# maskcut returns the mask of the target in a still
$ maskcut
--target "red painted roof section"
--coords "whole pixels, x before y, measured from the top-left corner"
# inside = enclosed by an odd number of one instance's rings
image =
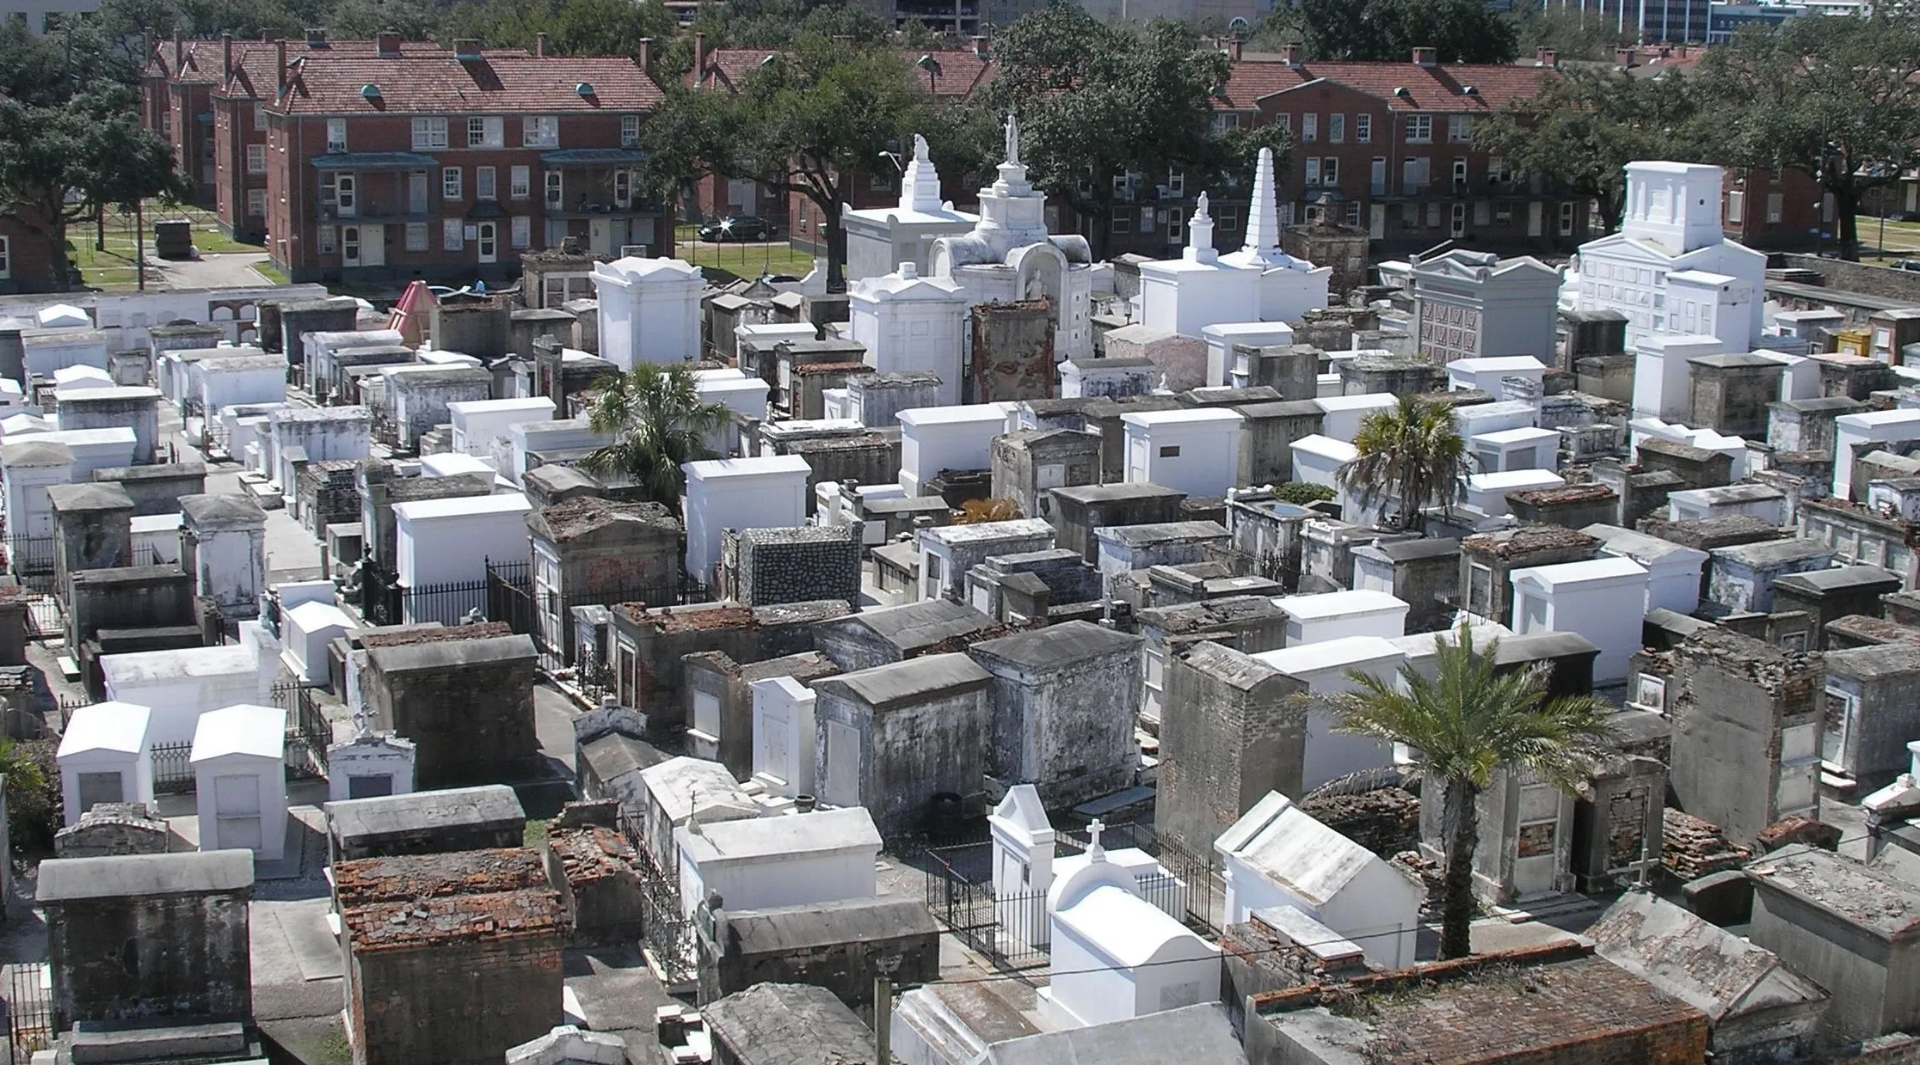
[[[1303,62],[1297,68],[1283,61],[1244,61],[1234,64],[1222,101],[1216,101],[1217,110],[1255,110],[1262,98],[1323,80],[1383,99],[1390,110],[1412,112],[1468,113],[1497,111],[1537,95],[1544,78],[1559,76],[1553,68],[1534,65],[1441,65],[1429,67],[1413,63]],[[1397,88],[1406,88],[1407,98],[1395,94]],[[1469,96],[1462,91],[1471,85],[1477,93]]]
[[[991,56],[978,55],[968,48],[948,51],[911,51],[901,53],[912,67],[910,71],[917,83],[929,87],[937,98],[964,99],[992,80],[997,67]],[[745,77],[779,51],[768,49],[720,49],[709,53],[700,80],[700,86],[737,91]],[[938,74],[918,65],[924,57],[938,64]]]
[[[542,57],[515,51],[486,51],[481,59],[461,63],[449,49],[384,58],[374,54],[306,54],[293,74],[293,89],[287,100],[272,105],[273,110],[289,114],[340,115],[403,114],[553,114],[645,111],[660,103],[664,94],[630,57]],[[376,85],[382,94],[378,103],[364,99],[361,92],[366,85]],[[595,90],[591,97],[581,96],[575,88],[584,82]]]

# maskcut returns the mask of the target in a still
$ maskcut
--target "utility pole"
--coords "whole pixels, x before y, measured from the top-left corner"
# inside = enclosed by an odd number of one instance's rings
[[[144,250],[144,239],[143,202],[137,198],[134,205],[135,215],[134,251],[136,263],[137,290],[145,292],[146,272]]]

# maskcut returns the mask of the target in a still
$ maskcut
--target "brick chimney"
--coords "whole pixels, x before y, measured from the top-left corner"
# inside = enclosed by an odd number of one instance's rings
[[[977,35],[971,37],[971,44],[973,55],[977,58],[985,60],[988,56],[987,43],[988,37]]]
[[[693,35],[693,72],[695,85],[698,86],[704,78],[707,66],[707,37],[702,31]]]
[[[324,28],[311,27],[306,29],[306,40],[308,49],[317,49],[326,47],[328,39],[327,32]]]
[[[549,34],[543,31],[536,34],[535,56],[539,57],[546,57],[549,53]]]
[[[172,43],[173,67],[176,76],[179,72],[183,61],[183,42],[181,34],[176,32],[173,37]]]
[[[381,58],[398,58],[401,54],[401,36],[397,31],[391,30],[381,31],[377,36],[377,43],[378,53]]]
[[[1281,58],[1290,68],[1298,69],[1302,66],[1301,45],[1297,43],[1290,43],[1282,47],[1280,51]]]
[[[1547,48],[1540,48],[1537,52],[1537,62],[1539,66],[1549,68],[1558,68],[1558,55],[1556,50]]]
[[[233,36],[230,32],[222,33],[222,91],[224,91],[225,83],[233,77]]]
[[[1432,68],[1438,65],[1436,47],[1415,47],[1412,51],[1412,62],[1422,67]]]
[[[1615,52],[1615,62],[1618,67],[1627,68],[1634,66],[1636,55],[1635,50],[1631,48],[1618,48]]]
[[[288,77],[287,43],[285,39],[277,39],[275,43],[277,84],[279,97],[284,98],[289,88]]]
[[[652,38],[643,38],[638,41],[636,63],[644,74],[651,78],[653,71],[653,49],[654,43]]]
[[[1231,62],[1238,62],[1242,60],[1244,48],[1244,41],[1240,38],[1235,36],[1226,38],[1224,42],[1224,49]]]

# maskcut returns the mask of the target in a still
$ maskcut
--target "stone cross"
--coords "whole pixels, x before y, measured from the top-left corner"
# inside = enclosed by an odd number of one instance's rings
[[[1104,861],[1105,851],[1100,841],[1101,836],[1107,826],[1100,820],[1096,818],[1088,824],[1089,847],[1086,853],[1091,861]]]
[[[357,707],[353,714],[353,718],[356,728],[356,737],[363,739],[371,738],[373,734],[372,726],[373,716],[368,708],[364,706]]]

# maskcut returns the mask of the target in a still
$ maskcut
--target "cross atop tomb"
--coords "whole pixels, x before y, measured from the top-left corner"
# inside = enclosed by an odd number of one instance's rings
[[[1087,855],[1090,861],[1105,861],[1105,850],[1100,841],[1101,836],[1107,826],[1100,820],[1096,818],[1088,824],[1089,845],[1087,851]]]

